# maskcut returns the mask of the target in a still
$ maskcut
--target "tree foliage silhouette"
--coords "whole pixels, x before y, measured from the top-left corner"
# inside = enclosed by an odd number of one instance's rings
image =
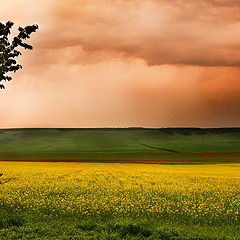
[[[18,35],[14,37],[10,42],[9,38],[11,33],[11,28],[13,27],[14,23],[10,21],[9,21],[5,23],[7,24],[0,23],[0,89],[5,89],[5,87],[1,82],[4,81],[8,81],[12,80],[12,77],[6,75],[10,72],[15,72],[22,68],[20,64],[19,65],[15,59],[15,58],[21,55],[20,51],[16,49],[18,46],[22,47],[26,49],[32,50],[34,48],[31,46],[23,41],[31,37],[29,36],[38,29],[38,25],[34,25],[23,27],[25,28],[19,27],[18,30]]]

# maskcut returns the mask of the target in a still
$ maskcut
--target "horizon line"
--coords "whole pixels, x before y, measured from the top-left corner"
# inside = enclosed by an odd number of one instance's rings
[[[158,130],[156,129],[240,129],[240,126],[236,126],[220,127],[192,127],[188,126],[190,127],[23,127],[15,128],[17,127],[9,128],[0,128],[0,130],[32,130],[51,129],[70,130],[92,130],[117,129],[146,129],[146,130],[150,129],[154,130],[154,129]]]

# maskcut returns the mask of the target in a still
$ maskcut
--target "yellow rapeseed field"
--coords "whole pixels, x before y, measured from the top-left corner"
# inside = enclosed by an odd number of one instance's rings
[[[240,220],[240,165],[236,164],[208,165],[162,165],[130,164],[78,163],[38,163],[16,162],[0,162],[0,172],[4,174],[0,179],[1,183],[11,178],[9,182],[0,185],[0,207],[9,207],[21,213],[33,211],[39,215],[67,215],[88,216],[92,215],[107,216],[121,216],[152,217],[186,223],[191,222],[195,223],[220,224],[238,224]]]

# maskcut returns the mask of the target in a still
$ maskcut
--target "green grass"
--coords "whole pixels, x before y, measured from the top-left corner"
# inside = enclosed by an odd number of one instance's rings
[[[163,222],[146,219],[122,218],[116,218],[98,219],[91,217],[86,218],[64,217],[57,218],[46,216],[43,219],[33,215],[18,216],[10,215],[4,221],[4,227],[0,227],[0,239],[10,240],[21,239],[57,239],[66,240],[71,239],[112,240],[137,240],[145,239],[152,240],[215,240],[240,239],[239,234],[240,230],[239,226],[216,227],[208,226],[182,225],[176,225]]]
[[[199,163],[204,162],[235,162],[240,161],[240,132],[240,128],[205,129],[193,128],[175,128],[155,129],[133,128],[127,128],[125,129],[12,129],[0,130],[0,160],[8,160],[61,161],[89,161],[110,162],[108,161],[139,162],[165,163],[179,162],[190,163],[195,162]],[[207,155],[209,154],[221,154],[219,155]]]

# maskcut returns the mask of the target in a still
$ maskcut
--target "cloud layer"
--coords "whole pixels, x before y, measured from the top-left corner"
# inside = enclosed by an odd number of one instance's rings
[[[41,0],[12,0],[6,1],[0,0],[0,11],[1,21],[11,20],[22,26],[38,22],[40,29],[29,42],[35,47],[33,52],[24,52],[21,62],[25,69],[14,75],[14,80],[7,85],[7,90],[0,92],[1,112],[0,127],[77,127],[132,126],[160,127],[173,126],[202,126],[206,127],[223,126],[239,126],[240,118],[239,106],[240,102],[240,82],[239,78],[240,52],[240,2],[236,0],[203,0],[199,1],[185,0],[81,0]]]
[[[184,1],[144,0],[115,1],[105,0],[94,1],[84,0],[80,2],[76,0],[65,0],[59,1],[53,0],[51,4],[51,10],[52,18],[46,31],[44,31],[40,39],[40,47],[50,49],[54,49],[71,48],[73,55],[70,60],[71,63],[85,63],[92,60],[92,55],[100,55],[105,58],[111,57],[136,58],[142,59],[149,65],[175,64],[184,65],[213,66],[240,66],[240,34],[238,30],[240,26],[240,19],[239,15],[240,5],[239,1],[208,0],[198,1],[182,0]],[[87,59],[84,53],[91,56]],[[50,38],[51,34],[55,37]]]

